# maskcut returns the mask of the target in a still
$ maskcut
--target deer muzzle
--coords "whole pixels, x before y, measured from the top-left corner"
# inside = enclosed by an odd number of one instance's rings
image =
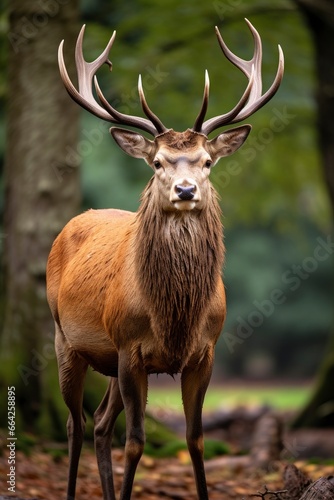
[[[185,178],[187,179],[179,179],[174,182],[171,191],[170,200],[174,205],[176,209],[181,210],[192,210],[201,199],[200,194],[199,188],[196,182],[192,179]]]

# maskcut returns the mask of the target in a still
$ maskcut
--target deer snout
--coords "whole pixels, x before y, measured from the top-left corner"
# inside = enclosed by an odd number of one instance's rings
[[[184,201],[188,201],[193,199],[195,195],[196,189],[197,191],[197,186],[195,185],[184,186],[179,184],[177,184],[174,189],[180,200]]]
[[[187,178],[181,179],[179,178],[173,183],[170,194],[170,200],[174,205],[175,208],[179,210],[192,210],[201,199],[200,192],[199,188],[197,184],[193,179]]]

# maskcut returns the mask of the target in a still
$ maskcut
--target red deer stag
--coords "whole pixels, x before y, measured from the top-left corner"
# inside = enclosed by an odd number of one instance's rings
[[[140,77],[138,85],[140,101],[146,118],[126,115],[118,111],[107,102],[98,85],[95,74],[104,62],[111,67],[108,54],[115,37],[115,32],[102,54],[93,62],[85,62],[82,52],[84,26],[78,37],[75,54],[78,77],[78,91],[67,74],[63,56],[63,41],[59,48],[59,63],[62,80],[70,96],[81,106],[98,117],[116,124],[131,126],[151,134],[154,140],[129,130],[112,126],[110,133],[122,150],[133,157],[143,158],[155,172],[143,193],[138,213],[116,210],[91,210],[71,220],[55,240],[49,258],[47,270],[48,299],[55,322],[56,337],[55,341],[61,391],[70,412],[67,426],[70,458],[67,499],[74,498],[78,464],[84,435],[83,392],[85,375],[88,366],[111,378],[107,391],[94,416],[96,452],[104,499],[115,500],[111,460],[112,433],[116,418],[124,407],[126,416],[125,472],[120,496],[122,500],[130,499],[135,472],[144,447],[144,417],[147,395],[148,375],[154,373],[181,374],[182,396],[187,427],[186,436],[195,476],[198,498],[204,500],[208,498],[203,459],[202,406],[212,370],[215,346],[225,319],[225,294],[221,275],[224,253],[219,207],[216,193],[209,180],[210,169],[220,158],[232,154],[244,143],[251,129],[251,125],[243,125],[224,132],[209,140],[207,135],[222,126],[244,120],[271,99],[279,87],[283,74],[283,56],[280,46],[278,71],[271,87],[262,95],[261,67],[262,51],[260,35],[247,20],[255,45],[254,56],[248,61],[239,58],[228,49],[216,27],[216,32],[221,49],[227,58],[244,73],[249,80],[246,90],[237,105],[229,112],[204,121],[209,97],[209,81],[207,72],[201,109],[192,128],[182,132],[167,129],[146,103]],[[92,87],[93,76],[99,103],[94,98]]]

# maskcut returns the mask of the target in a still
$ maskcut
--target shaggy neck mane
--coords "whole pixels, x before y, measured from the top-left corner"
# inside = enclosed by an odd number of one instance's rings
[[[211,186],[211,196],[206,208],[200,211],[164,212],[155,201],[152,186],[154,180],[152,179],[143,194],[137,217],[136,252],[136,260],[139,282],[151,313],[151,324],[156,340],[165,354],[175,361],[175,372],[178,370],[196,345],[202,322],[202,316],[215,289],[220,275],[223,262],[224,249],[222,235],[221,213],[215,190]]]

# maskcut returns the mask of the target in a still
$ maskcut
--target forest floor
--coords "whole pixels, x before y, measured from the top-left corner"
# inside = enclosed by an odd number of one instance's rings
[[[284,449],[279,460],[269,464],[269,471],[265,472],[253,464],[248,455],[227,455],[206,460],[207,481],[210,500],[238,500],[254,498],[261,498],[265,500],[290,498],[282,494],[271,495],[268,491],[277,492],[284,489],[283,472],[287,463],[293,463],[313,480],[334,473],[333,460],[328,458],[318,459],[317,462],[297,457],[305,454],[307,443],[318,442],[333,450],[334,431],[303,431],[303,437],[291,435]],[[37,446],[31,449],[28,456],[21,451],[16,451],[15,493],[8,492],[5,479],[0,490],[0,499],[58,500],[65,498],[68,458],[62,451],[50,453]],[[192,469],[188,453],[182,449],[174,458],[154,458],[144,455],[141,460],[137,470],[132,498],[149,500],[168,499],[197,500]],[[77,488],[77,498],[81,500],[93,500],[101,499],[102,495],[97,466],[93,448],[87,445],[83,449],[80,461]],[[124,453],[122,449],[116,449],[112,452],[116,492],[119,492],[124,471]],[[7,451],[4,451],[0,459],[0,477],[6,479],[9,469]]]
[[[266,473],[246,467],[241,460],[234,460],[230,457],[220,457],[206,462],[207,480],[210,500],[228,500],[256,498],[256,493],[260,499],[259,492],[265,493],[265,486],[271,491],[281,491],[283,487],[282,475],[285,463],[281,462],[275,471],[271,471]],[[186,454],[175,458],[154,459],[150,457],[143,456],[137,471],[133,492],[133,498],[149,500],[168,499],[176,499],[197,500],[192,470]],[[58,500],[65,497],[68,462],[67,456],[55,461],[50,454],[34,451],[29,458],[18,451],[17,458],[17,472],[15,493],[10,494],[3,489],[3,494],[7,494],[8,498]],[[95,456],[93,450],[87,448],[83,450],[80,462],[77,487],[77,498],[81,500],[95,500],[103,498],[101,490]],[[301,461],[295,464],[315,480],[322,476],[333,473],[333,465],[311,464],[305,461]],[[113,450],[115,486],[119,492],[123,474],[123,450]],[[8,466],[4,457],[0,457],[0,473],[2,477],[6,477]],[[271,496],[262,496],[267,500]]]

